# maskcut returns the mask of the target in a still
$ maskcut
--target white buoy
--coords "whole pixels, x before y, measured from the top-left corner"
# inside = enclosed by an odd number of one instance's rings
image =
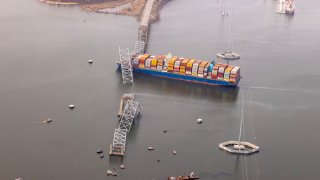
[[[202,119],[200,118],[198,118],[197,121],[198,124],[201,124],[202,123]]]
[[[154,147],[153,146],[149,146],[148,149],[149,150],[154,150]]]
[[[74,109],[75,107],[75,105],[71,104],[69,105],[69,109]]]
[[[176,151],[174,149],[173,154],[176,155]]]
[[[88,61],[89,64],[92,64],[93,62],[92,58],[91,60],[90,58]]]

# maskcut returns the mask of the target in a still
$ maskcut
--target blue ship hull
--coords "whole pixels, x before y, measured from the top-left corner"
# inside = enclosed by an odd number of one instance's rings
[[[168,72],[164,72],[148,69],[134,68],[133,71],[135,73],[141,73],[154,76],[166,78],[170,79],[174,79],[179,80],[191,82],[205,84],[210,85],[214,85],[230,87],[237,87],[238,83],[231,83],[226,81],[214,79],[209,79],[197,77],[189,75],[185,75],[174,73]],[[121,68],[119,63],[119,68]]]

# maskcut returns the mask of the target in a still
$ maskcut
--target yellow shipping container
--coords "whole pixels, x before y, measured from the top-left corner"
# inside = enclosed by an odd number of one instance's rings
[[[157,59],[152,59],[151,64],[151,66],[156,66],[157,64]]]
[[[226,69],[224,73],[224,79],[225,81],[229,81],[231,70],[235,67],[231,65],[229,65]]]
[[[199,66],[200,67],[204,69],[204,68],[208,63],[208,61],[202,61]]]
[[[193,64],[196,60],[194,59],[192,59],[187,63],[187,67],[192,68]]]

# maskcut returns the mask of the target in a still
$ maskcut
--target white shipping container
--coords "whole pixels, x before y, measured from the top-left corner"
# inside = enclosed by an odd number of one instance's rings
[[[196,75],[195,76],[197,75],[198,66],[196,65],[197,66],[193,66],[192,71],[192,75]]]
[[[240,69],[240,67],[236,66],[231,70],[231,74],[237,74],[239,69]]]
[[[145,63],[145,67],[150,67],[152,59],[150,58],[148,59],[147,59]]]
[[[181,61],[175,61],[174,68],[179,68],[181,63]]]
[[[221,67],[219,67],[219,71],[218,69],[219,73],[224,73],[225,68]]]
[[[139,62],[136,62],[134,59],[133,66],[136,67],[139,65]]]

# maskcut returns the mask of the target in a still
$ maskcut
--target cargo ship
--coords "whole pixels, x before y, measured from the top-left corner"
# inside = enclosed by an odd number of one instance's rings
[[[141,73],[149,75],[172,79],[204,84],[210,85],[214,85],[232,87],[237,87],[240,80],[240,67],[226,64],[216,63],[213,61],[209,62],[209,61],[193,59],[167,55],[168,56],[162,55],[156,56],[148,54],[140,54],[142,55],[133,56],[132,59],[133,73]],[[121,67],[120,62],[118,64],[120,69]]]

